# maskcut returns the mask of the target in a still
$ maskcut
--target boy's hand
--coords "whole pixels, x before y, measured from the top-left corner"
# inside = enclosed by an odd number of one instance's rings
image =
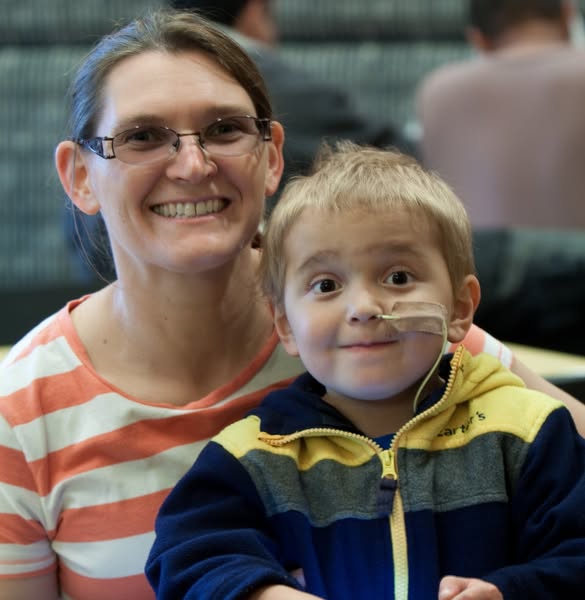
[[[439,591],[438,600],[503,600],[503,596],[497,588],[492,584],[479,579],[475,579],[450,576],[446,576],[441,581]]]
[[[247,600],[319,600],[321,598],[283,585],[271,585],[256,591],[256,592],[247,597]]]

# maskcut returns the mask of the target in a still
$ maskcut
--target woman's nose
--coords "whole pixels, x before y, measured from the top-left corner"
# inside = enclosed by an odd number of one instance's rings
[[[192,182],[205,178],[213,174],[217,171],[217,165],[205,151],[201,145],[199,135],[195,133],[191,135],[181,136],[179,146],[175,155],[168,165],[167,173],[169,177]]]

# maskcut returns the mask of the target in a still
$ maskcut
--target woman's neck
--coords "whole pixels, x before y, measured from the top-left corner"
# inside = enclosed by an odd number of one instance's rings
[[[255,357],[270,337],[272,330],[272,318],[267,304],[262,297],[256,282],[257,252],[251,250],[230,272],[196,276],[185,285],[185,275],[165,276],[146,285],[139,281],[121,280],[108,287],[73,312],[74,322],[96,370],[104,377],[130,394],[144,398],[150,386],[166,396],[166,401],[179,404],[202,397],[237,376]]]

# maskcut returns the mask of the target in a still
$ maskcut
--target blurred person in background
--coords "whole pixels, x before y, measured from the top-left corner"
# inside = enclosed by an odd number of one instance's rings
[[[582,158],[585,154],[585,120],[582,115],[585,104],[585,49],[573,47],[570,40],[571,22],[575,15],[574,4],[567,0],[470,0],[467,39],[480,54],[473,59],[440,67],[423,82],[418,93],[417,108],[423,132],[421,151],[425,164],[441,173],[464,200],[475,228],[514,227],[544,227],[585,228],[585,211],[583,207],[585,180]]]
[[[478,270],[485,294],[476,321],[491,332],[512,341],[583,354],[585,287],[585,170],[582,165],[585,154],[585,50],[573,41],[581,17],[571,0],[470,0],[467,39],[478,55],[471,59],[442,66],[425,78],[418,89],[416,104],[422,131],[420,154],[426,166],[438,171],[464,201],[475,231]]]

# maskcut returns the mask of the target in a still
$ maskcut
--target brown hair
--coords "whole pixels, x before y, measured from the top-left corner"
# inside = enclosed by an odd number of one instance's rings
[[[233,77],[249,95],[260,118],[272,118],[272,110],[265,82],[251,58],[239,45],[205,18],[193,12],[174,10],[169,8],[154,11],[134,20],[125,26],[104,37],[90,52],[82,63],[69,91],[71,108],[69,135],[73,138],[88,138],[94,136],[103,106],[103,94],[106,79],[112,69],[124,59],[152,50],[176,53],[194,51],[204,51]]]

